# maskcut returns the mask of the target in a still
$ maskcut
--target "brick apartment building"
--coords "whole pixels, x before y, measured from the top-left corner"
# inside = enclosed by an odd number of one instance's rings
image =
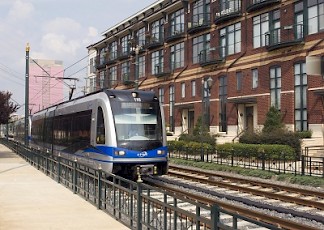
[[[263,127],[267,112],[272,105],[280,109],[283,121],[290,130],[301,131],[312,130],[313,134],[308,145],[323,144],[324,92],[323,74],[319,71],[321,65],[323,70],[324,42],[324,0],[195,0],[160,0],[102,33],[105,38],[89,46],[89,91],[106,88],[154,90],[163,104],[167,124],[175,136],[192,131],[199,117],[203,116],[203,122],[210,126],[210,132],[220,134],[219,142],[234,141],[245,130],[257,130]]]

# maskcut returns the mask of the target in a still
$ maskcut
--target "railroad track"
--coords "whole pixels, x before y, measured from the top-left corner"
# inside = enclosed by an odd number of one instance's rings
[[[281,201],[302,206],[300,209],[304,210],[311,211],[315,213],[318,213],[324,217],[324,192],[314,190],[310,190],[289,186],[281,185],[273,183],[269,183],[262,181],[252,180],[218,173],[191,169],[184,167],[172,165],[170,166],[168,175],[170,176],[198,182],[204,184],[236,191],[242,193],[252,194],[256,196],[263,197],[267,199],[273,199],[273,201]]]
[[[269,183],[227,176],[220,174],[201,171],[171,165],[169,169],[169,175],[163,177],[158,180],[152,180],[148,182],[153,184],[170,192],[207,205],[217,204],[226,210],[236,213],[240,215],[270,224],[278,228],[289,229],[322,229],[316,226],[324,226],[324,214],[323,210],[324,200],[323,201],[324,193],[316,191],[302,189]],[[245,205],[237,205],[219,200],[225,197],[228,201],[236,198],[237,202],[243,202]],[[271,200],[273,204],[258,205],[258,200]],[[220,189],[228,195],[221,196],[215,191]],[[283,206],[289,206],[294,208],[284,207],[277,207],[279,202]],[[262,209],[272,210],[270,215],[268,210],[265,213]],[[320,225],[312,225],[313,220]],[[295,217],[304,219],[295,221]],[[282,213],[290,217],[288,218],[283,217]],[[256,206],[256,209],[246,206]],[[194,207],[186,207],[194,210]],[[253,196],[258,198],[253,200]]]

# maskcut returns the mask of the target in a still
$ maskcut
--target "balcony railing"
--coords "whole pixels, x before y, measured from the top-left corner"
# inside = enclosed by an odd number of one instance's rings
[[[146,46],[144,46],[148,49],[152,49],[162,46],[164,44],[164,40],[162,39],[164,39],[162,34],[149,34],[146,39]]]
[[[98,55],[96,56],[96,60],[95,62],[96,64],[95,68],[97,69],[101,69],[105,67],[106,65],[106,55],[102,56]]]
[[[126,47],[128,48],[126,50],[125,48],[118,53],[118,59],[121,60],[126,59],[131,55],[131,51],[130,47]]]
[[[200,14],[197,14],[192,16],[192,18],[190,22],[188,22],[188,28],[187,32],[190,34],[196,33],[203,30],[207,29],[211,27],[210,18],[210,14],[204,13]]]
[[[108,55],[107,63],[106,64],[108,65],[116,63],[118,55],[117,56],[117,51],[112,51],[114,52],[109,52]]]
[[[154,66],[154,70],[153,75],[159,78],[159,77],[163,77],[168,76],[171,74],[170,68],[164,67],[162,63],[160,64],[158,64]]]
[[[184,23],[178,23],[180,24],[176,24],[172,25],[167,29],[165,41],[168,42],[169,42],[184,38],[185,36],[185,30]]]
[[[282,1],[280,0],[247,0],[247,6],[246,10],[247,12],[251,12],[257,10],[262,9],[266,7],[270,6],[274,4],[279,3]]]
[[[223,61],[224,60],[225,52],[225,47],[221,46],[222,47],[217,47],[204,50],[200,51],[199,56],[199,64],[204,67],[205,66],[217,64]]]
[[[122,76],[122,81],[124,85],[130,85],[134,84],[134,79],[131,79],[131,74],[129,73],[123,73]]]
[[[227,7],[221,6],[221,4],[219,4],[219,8],[214,11],[215,13],[215,18],[214,22],[215,24],[219,24],[223,22],[228,21],[237,17],[243,16],[242,15],[241,4],[241,0],[232,0],[227,3]]]
[[[293,25],[285,26],[271,30],[270,30],[268,34],[266,34],[266,46],[268,50],[273,50],[282,48],[299,44],[303,42],[304,40],[304,36],[303,25],[301,24],[295,24]]]

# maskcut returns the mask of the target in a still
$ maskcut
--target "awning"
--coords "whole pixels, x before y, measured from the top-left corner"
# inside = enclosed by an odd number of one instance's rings
[[[231,103],[240,104],[252,104],[257,102],[257,98],[255,97],[229,97],[228,99],[227,97],[227,102]]]
[[[311,91],[315,92],[314,93],[314,94],[322,96],[324,96],[324,89],[316,89]]]

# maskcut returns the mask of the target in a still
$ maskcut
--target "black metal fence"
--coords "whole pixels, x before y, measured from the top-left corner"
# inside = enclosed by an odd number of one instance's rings
[[[307,147],[302,155],[295,160],[291,160],[291,157],[285,156],[285,153],[282,153],[280,157],[277,157],[273,159],[262,154],[258,157],[246,155],[245,157],[239,156],[234,152],[223,154],[219,152],[209,149],[201,149],[196,151],[186,148],[169,151],[169,157],[173,158],[206,162],[232,166],[237,166],[250,169],[257,169],[271,171],[278,173],[292,173],[296,175],[304,175],[324,177],[324,157],[320,157],[310,156],[309,153],[314,150],[314,147]],[[316,149],[322,149],[324,152],[324,146],[316,146]]]
[[[17,143],[9,142],[0,140],[0,144],[4,144],[18,154],[37,169],[43,172],[54,180],[63,185],[75,193],[81,196],[101,210],[113,216],[131,229],[191,229],[237,229],[238,222],[243,220],[253,225],[263,227],[267,229],[280,229],[272,225],[267,224],[233,213],[227,211],[216,205],[209,206],[194,202],[190,200],[140,182],[130,181],[115,175],[107,174],[100,170],[89,168],[75,161],[71,161],[58,157],[53,157],[25,147]],[[179,207],[184,203],[193,207],[190,210]],[[231,221],[225,221],[221,219],[224,215],[230,217]]]

